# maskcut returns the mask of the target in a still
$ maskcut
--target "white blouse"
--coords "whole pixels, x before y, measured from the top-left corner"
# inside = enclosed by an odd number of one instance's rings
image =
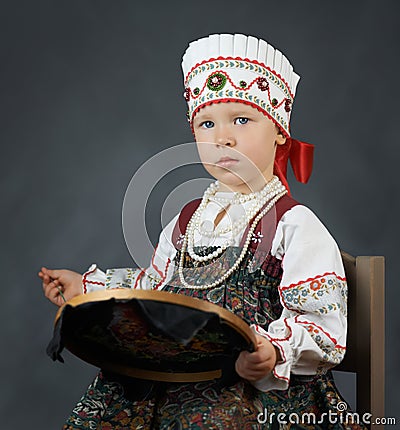
[[[291,374],[312,375],[325,371],[342,361],[345,351],[347,324],[347,286],[340,252],[333,238],[316,216],[305,206],[297,205],[287,211],[279,221],[272,243],[271,254],[282,261],[283,276],[278,288],[283,311],[280,318],[270,324],[267,331],[255,324],[251,326],[256,333],[269,339],[280,351],[282,359],[268,376],[254,383],[255,387],[262,391],[287,389]],[[172,234],[179,214],[162,230],[149,267],[144,269],[109,269],[104,273],[94,263],[83,276],[83,293],[108,288],[119,288],[162,289],[168,282],[175,270],[174,263],[176,249],[172,241]],[[241,221],[244,211],[253,203],[247,203],[227,206],[226,213],[216,228],[222,230]],[[221,210],[221,202],[208,202],[208,204],[200,221],[213,224],[216,217]],[[219,245],[233,233],[228,232],[215,239],[196,233],[195,240],[197,246]],[[238,246],[245,230],[245,225],[234,237],[234,246]],[[231,193],[217,192],[216,197],[229,197]],[[262,235],[255,240],[263,240]]]

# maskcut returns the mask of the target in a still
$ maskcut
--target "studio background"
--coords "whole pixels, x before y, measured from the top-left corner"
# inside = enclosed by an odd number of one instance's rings
[[[399,86],[398,81],[399,7],[397,1],[289,1],[285,2],[261,1],[142,2],[93,0],[47,1],[1,1],[0,25],[1,199],[1,346],[0,363],[2,371],[0,389],[1,429],[58,429],[95,374],[95,369],[64,352],[65,364],[54,363],[46,356],[45,349],[52,335],[52,325],[56,310],[44,297],[37,273],[42,265],[54,268],[69,268],[83,273],[93,261],[103,268],[133,266],[133,261],[125,245],[121,223],[121,210],[125,191],[133,174],[150,157],[171,146],[193,141],[186,121],[180,61],[188,42],[211,33],[223,32],[252,34],[265,39],[286,54],[301,76],[292,117],[292,135],[315,144],[315,166],[309,185],[300,185],[291,180],[293,196],[313,209],[335,237],[341,249],[356,255],[384,255],[386,259],[386,417],[398,415],[399,292],[397,267],[400,151],[397,135]],[[158,190],[162,198],[153,198],[147,217],[150,236],[155,241],[160,230],[159,203],[173,185],[189,179],[191,172],[183,171],[171,176],[171,182]]]

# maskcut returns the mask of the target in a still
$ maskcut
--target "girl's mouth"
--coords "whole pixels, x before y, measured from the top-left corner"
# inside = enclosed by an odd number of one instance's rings
[[[217,161],[216,165],[220,167],[230,167],[236,164],[240,160],[229,158],[231,157],[222,157]]]

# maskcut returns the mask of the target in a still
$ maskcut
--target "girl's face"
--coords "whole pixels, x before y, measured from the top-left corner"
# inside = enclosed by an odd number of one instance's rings
[[[276,144],[284,144],[286,139],[279,131],[278,127],[262,113],[252,107],[239,102],[224,102],[211,104],[199,110],[193,121],[193,128],[201,161],[208,172],[221,183],[220,190],[248,193],[261,190],[273,175],[273,168],[275,156]]]

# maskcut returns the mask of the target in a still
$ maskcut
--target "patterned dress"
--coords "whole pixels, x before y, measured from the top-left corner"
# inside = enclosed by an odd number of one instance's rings
[[[130,269],[113,269],[104,274],[93,266],[84,276],[86,290],[98,289],[100,284],[107,288],[121,287],[138,288],[150,287],[203,299],[229,310],[242,318],[258,333],[266,337],[280,349],[282,360],[266,379],[253,384],[238,377],[226,386],[218,380],[196,383],[173,383],[142,381],[100,372],[81,399],[64,425],[63,429],[250,429],[326,429],[363,428],[363,426],[346,422],[346,417],[340,414],[340,406],[345,404],[334,383],[330,370],[343,356],[343,340],[334,333],[345,329],[341,322],[345,313],[346,284],[342,273],[327,272],[289,285],[282,285],[285,267],[276,242],[278,226],[283,229],[285,214],[297,205],[289,196],[278,200],[273,232],[262,253],[261,239],[265,236],[261,223],[253,234],[254,238],[239,268],[223,284],[204,290],[187,288],[180,283],[177,267],[181,256],[180,238],[195,207],[188,205],[173,222],[167,235],[175,249],[167,256],[160,236],[164,270],[160,270],[161,260],[153,259],[152,268],[144,275]],[[240,238],[238,244],[227,249],[218,264],[193,262],[188,254],[184,255],[184,265],[189,281],[214,279],[235,261],[242,248]],[[196,251],[209,253],[213,248],[209,246],[199,246]],[[324,327],[316,323],[328,319]]]

